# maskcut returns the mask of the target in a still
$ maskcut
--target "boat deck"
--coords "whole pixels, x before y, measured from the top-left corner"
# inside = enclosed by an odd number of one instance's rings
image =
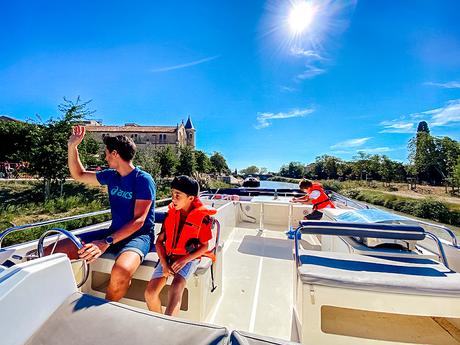
[[[215,324],[225,326],[229,328],[247,331],[285,339],[291,339],[293,292],[293,241],[287,239],[281,227],[269,227],[260,233],[255,225],[244,223],[235,227],[223,250],[223,293],[208,321]]]

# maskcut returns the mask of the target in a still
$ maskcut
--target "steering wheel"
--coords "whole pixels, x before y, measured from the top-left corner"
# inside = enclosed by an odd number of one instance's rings
[[[48,235],[57,233],[58,236],[50,253],[50,255],[54,253],[55,248],[61,234],[65,235],[77,248],[77,249],[81,249],[83,246],[79,238],[77,238],[74,234],[67,230],[60,228],[54,228],[44,232],[41,236],[38,241],[37,251],[38,253],[38,257],[42,257],[45,256],[45,251],[44,240]],[[84,260],[76,259],[78,260],[71,260],[71,263],[78,261],[82,261],[83,276],[80,282],[77,282],[77,288],[80,288],[87,280],[89,276],[89,264]]]

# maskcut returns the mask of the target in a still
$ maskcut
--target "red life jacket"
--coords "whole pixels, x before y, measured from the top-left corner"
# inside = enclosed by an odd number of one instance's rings
[[[199,239],[200,231],[204,217],[213,215],[217,213],[216,209],[206,207],[197,197],[193,202],[193,208],[187,216],[182,229],[179,234],[178,228],[180,223],[180,211],[175,209],[174,204],[170,203],[168,207],[168,214],[164,221],[165,235],[166,239],[165,244],[167,256],[174,255],[187,255],[186,245],[189,240],[194,239]],[[215,262],[215,257],[211,250],[202,255],[210,257]]]
[[[317,210],[322,209],[327,207],[334,208],[335,208],[334,204],[331,202],[329,198],[325,193],[321,185],[321,184],[316,183],[312,183],[311,187],[307,189],[307,193],[309,194],[316,190],[320,192],[320,196],[313,201],[313,210]]]

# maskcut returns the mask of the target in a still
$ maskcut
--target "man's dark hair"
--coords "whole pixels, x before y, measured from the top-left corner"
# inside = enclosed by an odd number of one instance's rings
[[[110,153],[116,149],[117,152],[123,160],[129,162],[134,158],[136,150],[136,145],[132,139],[124,135],[120,135],[116,136],[107,136],[102,139],[107,148]]]
[[[304,179],[300,181],[299,185],[299,189],[307,189],[311,187],[312,186],[312,182],[311,181],[307,179]]]

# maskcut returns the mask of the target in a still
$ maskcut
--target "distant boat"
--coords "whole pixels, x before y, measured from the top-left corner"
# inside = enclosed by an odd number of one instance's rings
[[[259,187],[260,185],[260,180],[257,178],[250,175],[243,181],[243,187]]]

